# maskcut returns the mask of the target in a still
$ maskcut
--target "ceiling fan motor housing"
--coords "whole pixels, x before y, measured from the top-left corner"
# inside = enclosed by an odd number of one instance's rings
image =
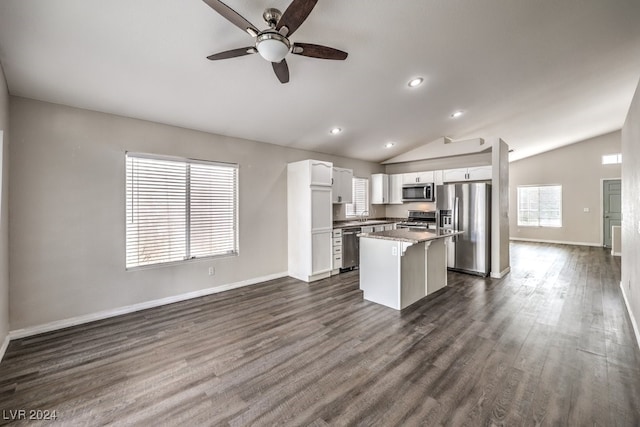
[[[273,8],[267,8],[263,13],[263,18],[268,25],[272,28],[275,28],[280,19],[282,15],[282,14],[279,9]]]

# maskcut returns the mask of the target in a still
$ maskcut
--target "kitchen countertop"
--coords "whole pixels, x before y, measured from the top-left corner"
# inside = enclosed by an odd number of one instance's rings
[[[443,230],[435,231],[430,231],[406,229],[399,229],[395,230],[382,231],[371,233],[362,233],[357,236],[376,239],[391,240],[405,242],[415,244],[431,240],[443,238],[463,234],[463,231],[447,231]]]

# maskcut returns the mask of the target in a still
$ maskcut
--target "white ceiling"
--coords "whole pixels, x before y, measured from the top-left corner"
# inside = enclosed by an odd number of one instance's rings
[[[640,0],[442,0],[436,1],[320,0],[307,20],[291,38],[293,42],[309,42],[338,48],[350,54],[345,61],[321,60],[294,55],[287,57],[292,80],[284,86],[277,81],[270,64],[256,54],[217,62],[205,59],[212,53],[252,45],[252,38],[216,13],[201,0],[0,0],[0,57],[11,94],[220,134],[379,162],[444,136],[459,139],[502,137],[514,150],[512,160],[622,128],[640,73]],[[267,6],[285,10],[291,0],[225,1],[258,28],[267,28],[260,15]],[[408,79],[423,75],[427,82],[417,89],[407,88]],[[328,133],[334,125],[345,130],[336,137]],[[456,120],[449,117],[457,109],[466,113]],[[382,148],[387,141],[397,142],[391,150]]]

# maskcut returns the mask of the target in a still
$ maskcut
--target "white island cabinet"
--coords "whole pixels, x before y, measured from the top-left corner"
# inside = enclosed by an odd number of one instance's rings
[[[292,277],[308,282],[329,277],[333,268],[334,256],[333,250],[332,193],[332,175],[333,167],[332,163],[313,160],[305,160],[289,164],[287,175],[288,251],[288,274]]]
[[[364,299],[395,309],[400,310],[441,289],[447,285],[447,245],[451,237],[462,232],[444,233],[404,229],[360,234],[360,288],[363,292]]]

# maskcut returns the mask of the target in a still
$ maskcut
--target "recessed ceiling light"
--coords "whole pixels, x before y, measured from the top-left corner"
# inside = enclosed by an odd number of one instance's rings
[[[337,127],[330,129],[330,134],[335,135],[336,135],[342,132],[342,129],[338,127]]]
[[[387,142],[384,146],[384,148],[388,148],[387,149],[392,147],[396,145],[395,144],[394,142]]]
[[[416,77],[418,78],[414,78],[408,82],[408,86],[412,88],[418,87],[419,86],[424,82],[424,78],[420,77]]]
[[[460,110],[457,111],[451,114],[451,118],[457,118],[464,114],[464,112]]]

